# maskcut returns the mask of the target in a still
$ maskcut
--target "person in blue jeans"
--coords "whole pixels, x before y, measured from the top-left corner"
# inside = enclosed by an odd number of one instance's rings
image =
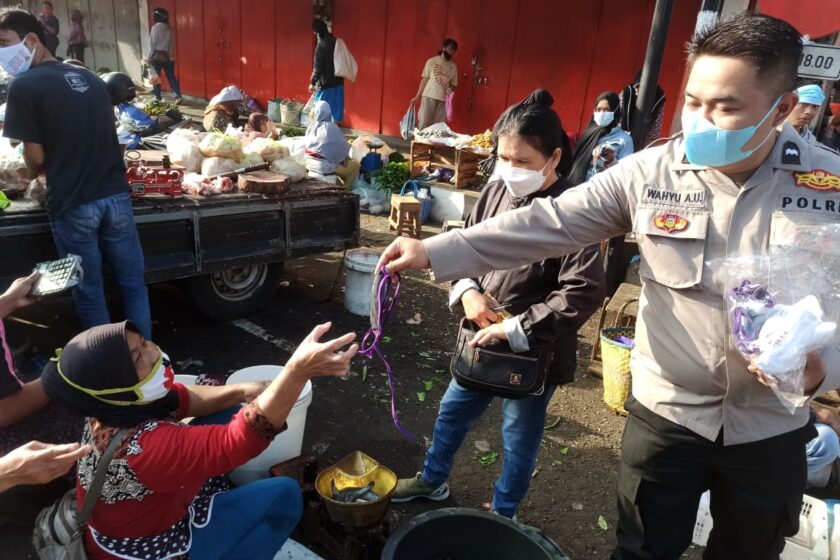
[[[502,434],[504,453],[502,473],[497,481],[490,509],[512,519],[528,490],[543,433],[547,406],[558,385],[573,381],[576,367],[577,332],[603,300],[604,275],[602,262],[597,246],[570,255],[549,259],[515,269],[492,272],[481,278],[461,279],[452,286],[449,303],[453,309],[462,306],[465,317],[481,328],[470,343],[473,347],[487,345],[495,341],[506,341],[513,352],[525,352],[538,346],[550,346],[553,350],[544,389],[540,394],[520,399],[503,399],[502,404]],[[571,166],[572,154],[559,117],[551,108],[553,97],[541,88],[521,102],[507,109],[496,123],[493,134],[495,169],[466,222],[467,227],[507,211],[529,205],[536,199],[558,196],[571,185],[565,178]],[[453,378],[442,399],[430,449],[427,453],[423,471],[412,478],[400,479],[391,500],[396,503],[422,498],[440,501],[449,496],[448,482],[455,455],[471,427],[493,401],[495,395],[460,386]]]
[[[835,492],[840,490],[840,473],[837,466],[840,462],[840,417],[840,412],[838,412],[836,399],[827,402],[827,396],[811,403],[811,415],[818,435],[806,444],[807,478],[807,488],[828,488]]]
[[[169,22],[169,14],[166,9],[158,7],[153,12],[153,19],[155,23],[150,31],[147,59],[159,76],[164,73],[175,97],[175,104],[181,103],[181,94],[179,82],[175,73],[175,48],[174,33]],[[153,92],[156,99],[161,100],[162,96],[162,90],[160,82],[153,86]]]
[[[103,80],[89,70],[56,61],[44,45],[44,32],[37,19],[24,10],[7,10],[0,13],[0,65],[14,78],[9,87],[4,135],[23,142],[24,159],[32,176],[45,175],[47,187],[46,206],[59,257],[74,254],[82,258],[83,279],[73,293],[82,328],[111,323],[103,288],[103,264],[108,263],[122,292],[125,316],[134,322],[143,336],[151,337],[151,322],[147,290],[144,281],[143,255],[133,215],[122,152],[118,142],[109,92]]]

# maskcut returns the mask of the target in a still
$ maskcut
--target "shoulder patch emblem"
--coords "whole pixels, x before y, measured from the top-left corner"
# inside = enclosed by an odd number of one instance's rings
[[[799,149],[796,143],[792,141],[788,141],[783,145],[782,160],[782,164],[789,165],[800,165],[801,161]]]
[[[831,190],[840,191],[840,176],[834,175],[823,169],[816,169],[808,173],[800,172],[794,173],[796,187],[804,187],[820,191],[826,191]]]
[[[666,213],[658,215],[654,219],[654,224],[657,228],[667,232],[668,233],[685,230],[688,226],[689,222],[686,218],[674,213]]]

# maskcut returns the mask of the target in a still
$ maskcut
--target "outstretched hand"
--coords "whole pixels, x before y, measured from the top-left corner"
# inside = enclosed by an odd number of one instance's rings
[[[7,488],[20,484],[45,484],[67,473],[75,461],[92,451],[89,445],[82,446],[78,443],[55,445],[32,441],[15,449],[0,459],[0,488]]]
[[[351,360],[357,353],[359,346],[355,343],[351,344],[346,350],[341,350],[356,339],[356,334],[351,332],[337,338],[323,342],[319,340],[330,330],[332,323],[328,322],[316,326],[310,334],[299,345],[287,363],[287,368],[293,368],[296,375],[301,375],[307,379],[320,376],[344,376],[349,373]]]
[[[0,318],[1,318],[19,309],[35,303],[38,300],[29,295],[33,287],[40,277],[40,273],[36,271],[26,277],[16,279],[5,292],[0,297]]]
[[[380,258],[376,268],[377,272],[384,267],[395,282],[398,274],[402,271],[408,269],[416,269],[418,270],[430,268],[430,262],[429,257],[424,245],[420,240],[403,237],[398,237],[387,247]]]

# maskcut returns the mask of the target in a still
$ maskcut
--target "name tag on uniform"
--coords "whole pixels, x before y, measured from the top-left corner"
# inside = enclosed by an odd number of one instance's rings
[[[682,208],[706,208],[705,195],[706,193],[704,189],[690,189],[677,191],[665,189],[661,189],[651,185],[645,185],[640,203],[643,205],[670,206]]]

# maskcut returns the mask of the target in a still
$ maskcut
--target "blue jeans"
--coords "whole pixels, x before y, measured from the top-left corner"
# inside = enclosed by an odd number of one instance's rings
[[[180,85],[175,73],[175,61],[171,61],[166,63],[151,63],[157,74],[160,75],[162,70],[165,74],[172,91],[176,98],[180,98],[181,96]],[[153,92],[156,99],[160,100],[162,96],[162,91],[160,83],[153,86]]]
[[[84,329],[111,322],[105,299],[102,268],[103,261],[109,264],[122,293],[125,316],[135,323],[143,337],[151,339],[151,322],[148,295],[144,279],[144,263],[143,254],[133,216],[132,204],[128,192],[75,206],[59,216],[51,217],[52,234],[60,257],[71,253],[82,257],[83,278],[73,291],[77,313]]]
[[[829,481],[834,461],[840,457],[840,439],[833,428],[825,424],[815,423],[818,435],[806,444],[807,476],[807,487],[825,487]]]
[[[214,495],[210,521],[202,528],[193,528],[192,544],[189,553],[190,557],[210,560],[221,559],[261,559],[272,560],[288,538],[302,515],[302,496],[298,483],[289,478],[277,477],[257,481]],[[191,425],[228,424],[242,406],[236,405],[227,409],[190,421]]]
[[[521,399],[503,399],[502,404],[503,421],[501,429],[504,451],[502,474],[496,482],[492,505],[493,510],[507,517],[512,517],[527,493],[544,429],[547,406],[557,385],[546,386],[544,394]],[[447,481],[451,471],[455,454],[475,420],[481,416],[493,399],[492,395],[462,387],[453,379],[443,397],[434,429],[432,446],[427,453],[422,478],[428,484],[437,486]]]

